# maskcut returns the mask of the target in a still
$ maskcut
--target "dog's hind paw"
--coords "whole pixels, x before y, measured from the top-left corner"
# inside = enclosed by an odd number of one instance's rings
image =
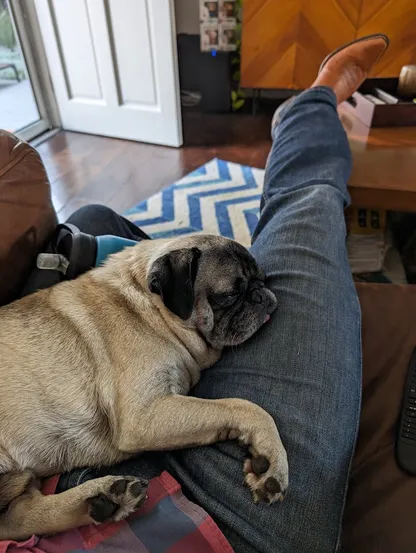
[[[109,476],[100,479],[100,484],[102,480],[102,489],[100,493],[86,500],[89,507],[89,515],[96,524],[112,521],[119,521],[124,519],[137,509],[141,507],[147,498],[147,493],[148,481],[139,478],[131,477]]]

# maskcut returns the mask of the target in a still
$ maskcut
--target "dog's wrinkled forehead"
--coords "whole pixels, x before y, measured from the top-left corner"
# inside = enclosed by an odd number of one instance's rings
[[[264,275],[252,256],[244,247],[237,243],[230,241],[210,247],[203,252],[200,262],[200,274],[207,285],[210,284],[218,291],[231,292],[231,291],[240,292],[239,288],[245,281],[253,279],[259,279],[264,280]]]

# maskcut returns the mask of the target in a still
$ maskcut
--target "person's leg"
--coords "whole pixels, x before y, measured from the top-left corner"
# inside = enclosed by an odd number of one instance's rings
[[[324,553],[334,551],[338,544],[343,505],[358,424],[361,376],[360,341],[360,312],[346,257],[343,207],[348,198],[346,188],[351,162],[347,140],[336,113],[336,103],[348,98],[357,87],[386,48],[388,40],[380,36],[359,39],[367,42],[348,46],[348,51],[335,55],[322,73],[333,90],[322,87],[308,91],[294,101],[277,129],[265,185],[265,201],[252,252],[270,275],[270,285],[279,297],[280,309],[266,328],[240,349],[226,353],[219,365],[204,373],[196,394],[202,397],[215,398],[236,396],[249,399],[263,406],[275,418],[287,447],[291,469],[290,493],[282,504],[271,506],[254,506],[248,491],[241,487],[241,450],[231,443],[167,454],[165,463],[189,491],[217,520],[237,552]]]
[[[198,502],[214,517],[237,552],[325,553],[334,551],[338,541],[349,470],[354,448],[359,417],[361,372],[360,336],[360,310],[347,259],[344,208],[348,201],[347,184],[351,168],[351,159],[347,138],[337,115],[335,94],[328,88],[322,87],[308,90],[291,103],[274,133],[274,142],[265,180],[264,205],[251,251],[268,276],[270,285],[278,300],[278,309],[270,321],[252,340],[236,350],[226,352],[218,365],[204,373],[195,395],[208,398],[241,397],[259,404],[274,417],[288,452],[290,481],[287,496],[283,503],[253,506],[250,492],[242,487],[240,448],[227,444],[172,453],[168,457],[168,467]]]
[[[84,206],[71,215],[67,222],[77,227],[80,231],[94,236],[107,235],[113,235],[122,237],[128,239],[140,241],[140,240],[150,238],[135,225],[109,208],[102,205],[94,205]],[[25,285],[21,294],[22,297],[41,289],[47,288],[61,281],[61,274],[57,271],[47,271],[34,268]],[[44,252],[52,252],[51,246],[47,246]]]
[[[138,241],[149,238],[144,232],[131,222],[115,212],[106,206],[93,204],[83,207],[79,209],[70,216],[67,222],[76,226],[83,232],[94,236],[107,235],[119,236],[124,238]]]

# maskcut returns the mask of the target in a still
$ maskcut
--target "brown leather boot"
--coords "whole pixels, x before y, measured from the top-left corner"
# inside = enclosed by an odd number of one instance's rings
[[[384,53],[388,47],[389,41],[388,37],[383,34],[376,34],[363,37],[346,44],[338,48],[328,55],[323,61],[320,66],[317,79],[310,87],[327,86],[333,89],[336,95],[338,104],[348,99],[359,87],[367,77],[373,67]],[[274,114],[271,127],[273,137],[273,130],[280,122],[283,110],[294,100],[296,96],[292,96],[278,107]]]
[[[327,86],[333,89],[337,98],[338,104],[348,99],[359,87],[367,77],[369,73],[384,53],[388,47],[389,41],[388,37],[382,34],[375,34],[361,38],[342,46],[331,53],[325,58],[320,67],[318,76],[311,88],[319,86]]]

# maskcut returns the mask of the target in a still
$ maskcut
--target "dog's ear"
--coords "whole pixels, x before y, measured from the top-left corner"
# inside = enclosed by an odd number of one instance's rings
[[[160,295],[166,307],[172,312],[183,320],[187,320],[191,316],[194,305],[194,286],[198,268],[199,259],[201,255],[201,251],[197,248],[175,250],[163,256],[154,262],[149,273],[148,280],[149,289],[153,293]]]

